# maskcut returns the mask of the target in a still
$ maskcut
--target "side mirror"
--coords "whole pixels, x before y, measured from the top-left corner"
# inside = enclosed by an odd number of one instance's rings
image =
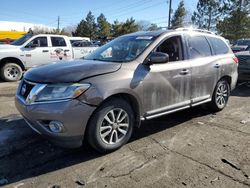
[[[147,59],[147,64],[151,65],[152,64],[161,64],[169,62],[169,55],[165,53],[159,52],[152,52]]]

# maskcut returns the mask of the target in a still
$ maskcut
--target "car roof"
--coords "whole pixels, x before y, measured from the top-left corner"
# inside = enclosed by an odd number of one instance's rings
[[[131,33],[124,36],[151,36],[156,37],[164,33],[171,32],[169,30],[167,31],[161,30],[158,30],[154,31],[142,31]]]
[[[204,30],[196,29],[191,30],[187,28],[181,28],[177,29],[169,30],[164,30],[148,31],[142,31],[131,33],[123,36],[150,36],[157,37],[163,34],[172,33],[188,33],[192,32],[203,35],[212,36],[219,38],[221,38],[221,37],[209,31]]]

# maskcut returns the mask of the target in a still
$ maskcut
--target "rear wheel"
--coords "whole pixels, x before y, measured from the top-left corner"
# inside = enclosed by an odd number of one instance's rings
[[[103,105],[99,107],[92,117],[90,121],[87,133],[88,143],[89,141],[90,145],[98,151],[103,153],[106,152],[110,152],[115,150],[119,148],[126,143],[127,143],[131,136],[133,131],[134,122],[134,118],[133,111],[130,105],[126,101],[119,99],[114,99],[107,101]]]
[[[8,63],[4,64],[1,68],[0,73],[1,78],[5,81],[12,82],[17,81],[21,79],[23,73],[22,69],[18,64],[14,63]]]
[[[209,105],[210,109],[212,109],[214,111],[221,111],[226,105],[228,101],[230,94],[230,87],[228,81],[224,79],[223,79],[219,81],[216,86],[212,97],[212,100]]]

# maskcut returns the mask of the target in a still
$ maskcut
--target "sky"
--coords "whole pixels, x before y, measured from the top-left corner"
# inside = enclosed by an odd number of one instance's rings
[[[56,0],[41,0],[43,1],[35,0],[1,0],[0,21],[6,21],[25,22],[39,24],[43,24],[52,27],[57,27],[57,23],[58,15],[60,18],[60,28],[78,24],[81,19],[85,18],[88,12],[91,11],[97,17],[102,13],[105,15],[109,22],[113,22],[115,20],[124,21],[128,18],[132,17],[138,21],[141,20],[147,20],[160,26],[167,26],[168,14],[169,0],[97,0],[64,0],[60,1]],[[195,10],[196,6],[197,0],[185,0],[185,8],[188,10],[190,14]],[[180,0],[172,0],[172,7],[174,11],[179,4]]]

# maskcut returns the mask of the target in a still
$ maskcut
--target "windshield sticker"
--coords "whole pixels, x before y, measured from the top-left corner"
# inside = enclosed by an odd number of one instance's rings
[[[135,39],[137,40],[150,40],[154,37],[152,36],[140,36]]]

